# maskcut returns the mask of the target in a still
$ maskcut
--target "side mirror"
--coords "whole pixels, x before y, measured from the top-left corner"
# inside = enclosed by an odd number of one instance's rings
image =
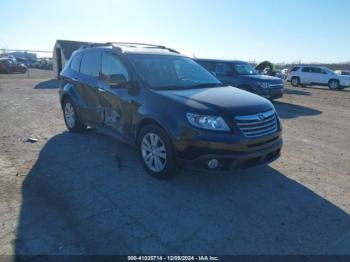
[[[123,74],[112,74],[114,75],[110,75],[106,80],[111,86],[112,87],[123,87],[127,86],[129,82]]]
[[[216,72],[212,71],[211,74],[215,76],[217,75]]]

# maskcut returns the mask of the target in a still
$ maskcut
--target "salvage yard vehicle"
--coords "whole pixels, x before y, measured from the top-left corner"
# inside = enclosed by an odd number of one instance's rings
[[[245,168],[271,162],[280,156],[282,141],[281,123],[273,105],[267,99],[222,83],[206,70],[191,59],[180,54],[172,49],[162,46],[134,43],[109,43],[105,44],[88,44],[75,51],[61,73],[62,84],[59,93],[66,126],[71,132],[79,132],[90,126],[103,133],[108,134],[120,140],[137,146],[138,154],[145,169],[152,175],[159,178],[167,177],[175,168],[177,162],[183,163],[192,168],[208,171],[230,171],[236,168]]]
[[[296,66],[292,68],[287,77],[287,81],[290,82],[294,86],[318,85],[327,86],[331,90],[343,89],[350,86],[350,76],[340,75],[336,74],[335,72],[330,69],[326,67],[309,65],[302,65],[300,66]]]
[[[27,67],[22,63],[17,62],[15,59],[4,58],[0,58],[0,72],[3,73],[7,73],[7,74],[16,72],[21,73],[26,73],[27,71]]]
[[[334,71],[334,72],[339,75],[343,75],[350,76],[350,70],[338,70]]]
[[[282,80],[278,78],[259,74],[253,66],[248,63],[241,61],[232,61],[212,59],[196,59],[194,60],[216,76],[220,81],[226,84],[260,95],[266,98],[273,99],[279,98],[283,96],[283,89],[284,85]]]

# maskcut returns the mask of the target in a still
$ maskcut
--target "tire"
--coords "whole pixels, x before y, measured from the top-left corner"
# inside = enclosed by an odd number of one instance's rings
[[[294,87],[298,87],[300,85],[300,81],[299,77],[292,77],[291,81],[291,85]]]
[[[71,132],[83,132],[85,129],[86,131],[86,125],[84,125],[78,117],[75,107],[70,98],[66,98],[63,102],[63,109],[64,119],[67,129]]]
[[[150,175],[159,179],[163,179],[169,177],[175,169],[175,155],[173,147],[170,139],[166,132],[160,127],[154,124],[143,127],[139,133],[137,141],[137,148],[139,156],[143,166]]]
[[[332,79],[328,82],[328,86],[330,90],[334,90],[339,89],[340,85],[339,80]]]

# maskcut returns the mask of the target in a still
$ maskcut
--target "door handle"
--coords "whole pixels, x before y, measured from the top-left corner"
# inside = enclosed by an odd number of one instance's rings
[[[78,82],[78,79],[76,78],[72,78],[72,81],[77,82]]]
[[[99,87],[98,90],[100,92],[106,92],[106,89],[102,87]]]

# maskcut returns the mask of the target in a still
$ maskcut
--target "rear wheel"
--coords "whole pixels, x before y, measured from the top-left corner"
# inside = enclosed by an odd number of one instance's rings
[[[175,156],[173,148],[170,140],[168,136],[164,130],[158,126],[153,124],[143,127],[139,134],[138,139],[138,150],[140,158],[144,167],[148,173],[157,178],[165,178],[169,176],[173,171],[175,167]]]
[[[328,86],[330,90],[335,90],[339,88],[340,86],[340,84],[338,80],[333,79],[329,81]]]
[[[291,83],[293,87],[298,87],[300,84],[300,79],[298,77],[294,77],[291,79]]]
[[[69,131],[74,132],[81,132],[85,130],[86,129],[86,125],[82,124],[77,114],[74,106],[71,100],[72,99],[66,98],[63,103],[63,110],[65,123]]]

